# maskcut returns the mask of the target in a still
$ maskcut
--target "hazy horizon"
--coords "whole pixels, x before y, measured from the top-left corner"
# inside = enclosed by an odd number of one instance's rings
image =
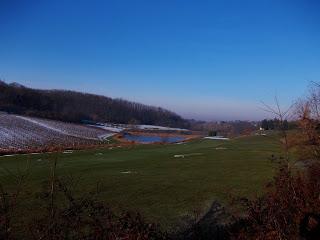
[[[76,4],[65,1],[29,1],[25,3],[5,0],[0,2],[0,24],[1,28],[0,49],[0,78],[8,82],[17,82],[29,87],[45,89],[66,89],[92,93],[164,107],[185,117],[201,120],[257,120],[270,116],[259,108],[262,100],[271,104],[275,95],[278,95],[281,103],[285,107],[304,94],[310,81],[319,81],[320,47],[319,15],[320,5],[317,1],[232,1],[228,2],[218,1],[187,2],[183,1],[163,1],[159,2],[141,1],[136,2],[126,1],[80,1]]]

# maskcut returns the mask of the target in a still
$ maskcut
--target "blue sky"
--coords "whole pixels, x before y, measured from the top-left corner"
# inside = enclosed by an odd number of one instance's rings
[[[288,106],[298,97],[303,96],[310,81],[320,81],[320,2],[315,0],[286,1],[276,0],[233,0],[209,1],[165,0],[158,1],[148,0],[62,1],[0,0],[0,78],[10,82],[14,81],[36,88],[47,88],[70,89],[106,95],[169,108],[185,117],[208,120],[255,119],[263,118],[267,115],[259,109],[261,100],[271,104],[276,93],[284,106]]]

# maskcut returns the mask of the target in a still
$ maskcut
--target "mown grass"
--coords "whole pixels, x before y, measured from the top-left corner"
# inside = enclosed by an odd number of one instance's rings
[[[13,187],[13,178],[12,173],[16,173],[25,167],[29,160],[31,167],[31,172],[26,189],[28,193],[24,200],[27,205],[33,204],[28,198],[40,191],[42,184],[50,178],[50,160],[54,159],[58,160],[57,176],[72,176],[76,178],[81,178],[77,193],[85,193],[96,188],[97,182],[101,182],[101,189],[100,198],[117,210],[130,210],[140,212],[147,220],[159,223],[165,228],[170,228],[195,210],[205,212],[213,201],[218,201],[226,205],[231,195],[245,197],[254,196],[262,192],[264,184],[273,177],[274,170],[273,165],[269,158],[272,154],[279,154],[279,146],[273,137],[253,136],[226,141],[199,140],[183,144],[161,145],[143,145],[126,148],[103,149],[95,150],[77,151],[70,154],[57,153],[49,154],[12,156],[0,158],[0,180],[4,186]],[[173,157],[182,154],[192,154],[183,158]]]

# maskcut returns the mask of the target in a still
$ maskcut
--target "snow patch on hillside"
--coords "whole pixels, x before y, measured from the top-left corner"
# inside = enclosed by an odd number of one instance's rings
[[[191,131],[187,129],[177,128],[166,127],[154,125],[147,125],[143,124],[139,125],[127,124],[116,124],[104,123],[103,126],[101,125],[94,126],[110,131],[115,132],[120,132],[127,129],[131,129],[148,130],[168,131]]]
[[[103,125],[89,125],[87,126],[99,128],[107,131],[118,133],[124,130],[125,128],[120,127],[116,127],[105,125],[101,126]]]
[[[34,119],[29,118],[21,116],[16,116],[16,117],[30,122],[38,125],[45,128],[58,132],[62,134],[64,134],[68,135],[67,132],[57,128],[51,126],[47,124],[41,122]]]

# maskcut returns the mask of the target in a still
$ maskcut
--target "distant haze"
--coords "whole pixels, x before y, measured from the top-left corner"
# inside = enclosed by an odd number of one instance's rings
[[[193,97],[185,101],[176,97],[169,97],[161,99],[161,106],[174,111],[184,117],[184,118],[191,119],[210,121],[235,120],[260,120],[264,118],[268,118],[273,117],[271,114],[263,110],[263,106],[260,100],[249,102],[242,102],[235,99],[226,99],[211,97],[198,97],[200,98]],[[154,105],[158,104],[157,100],[153,99],[151,97],[147,99],[147,102]],[[144,100],[138,97],[132,100],[139,101]],[[288,104],[282,104],[284,109],[288,107]],[[273,105],[273,99],[274,98],[270,99],[270,104]]]
[[[271,104],[274,96],[278,94],[281,104],[287,108],[296,98],[304,94],[310,81],[320,81],[320,30],[320,5],[319,1],[259,1],[253,0],[245,1],[148,1],[115,0],[105,1],[79,1],[75,4],[70,1],[13,1],[5,0],[0,2],[0,25],[1,29],[0,48],[0,78],[10,82],[16,82],[35,88],[50,89],[54,88],[67,89],[100,94],[112,97],[118,97],[167,108],[180,114],[184,117],[207,120],[255,120],[271,116],[259,109],[261,100]]]

